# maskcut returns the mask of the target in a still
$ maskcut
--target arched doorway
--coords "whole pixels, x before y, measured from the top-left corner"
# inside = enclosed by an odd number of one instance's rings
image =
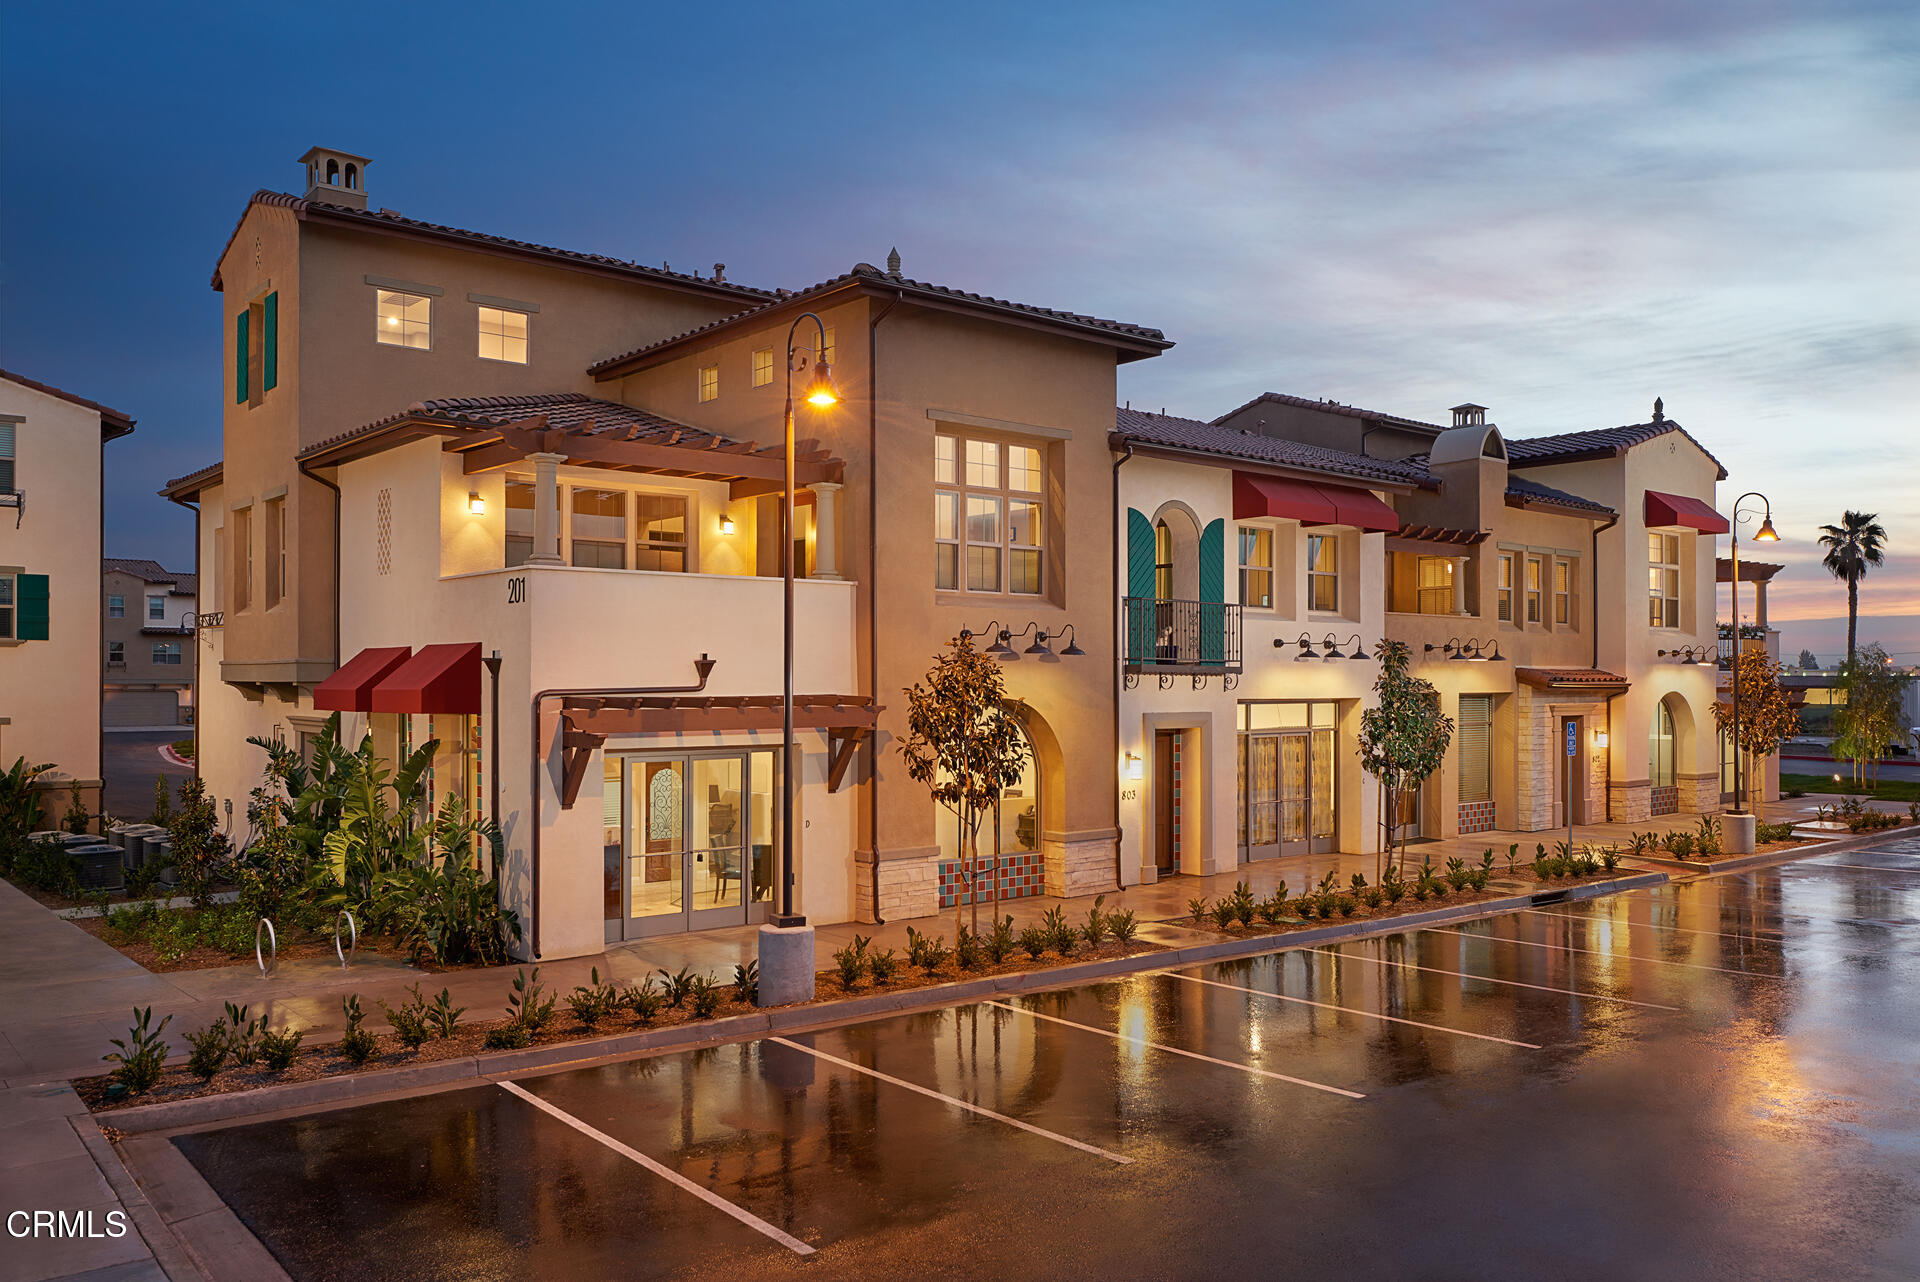
[[[1680,758],[1682,718],[1686,716],[1683,703],[1677,717],[1675,706],[1678,697],[1670,694],[1664,697],[1654,706],[1650,720],[1648,741],[1649,813],[1655,815],[1676,813],[1679,808],[1677,763]]]
[[[1028,749],[1019,779],[1003,790],[998,812],[983,816],[977,832],[979,864],[975,876],[980,901],[1016,899],[1039,895],[1045,892],[1044,837],[1043,816],[1057,812],[1064,773],[1059,767],[1059,747],[1048,726],[1031,709],[1015,709],[1015,726]],[[935,838],[939,852],[938,894],[942,909],[970,902],[958,814],[945,806],[936,806]],[[986,880],[997,867],[997,889]]]

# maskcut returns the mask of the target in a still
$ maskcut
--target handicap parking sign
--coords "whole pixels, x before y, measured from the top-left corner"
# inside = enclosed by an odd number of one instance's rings
[[[1565,725],[1565,755],[1569,758],[1576,756],[1577,728],[1577,723],[1569,720]]]

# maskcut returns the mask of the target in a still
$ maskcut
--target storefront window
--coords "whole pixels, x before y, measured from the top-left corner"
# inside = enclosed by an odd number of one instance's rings
[[[1001,797],[999,827],[999,849],[1002,854],[1039,851],[1040,845],[1039,766],[1029,741],[1025,765],[1019,780],[1005,789]],[[960,858],[958,842],[960,830],[958,816],[944,805],[936,808],[936,842],[942,859]],[[977,835],[980,856],[990,859],[993,853],[993,815],[982,817]]]
[[[1671,711],[1664,699],[1655,708],[1650,729],[1649,748],[1649,775],[1652,787],[1675,787],[1675,759],[1674,752],[1675,730]]]

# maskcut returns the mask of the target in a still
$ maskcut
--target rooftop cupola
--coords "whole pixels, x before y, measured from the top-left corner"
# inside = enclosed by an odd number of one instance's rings
[[[306,198],[355,209],[366,209],[365,172],[371,162],[365,157],[322,147],[313,147],[300,159],[307,176]]]
[[[1471,403],[1464,403],[1451,408],[1452,426],[1456,428],[1461,427],[1477,427],[1485,424],[1486,407]]]

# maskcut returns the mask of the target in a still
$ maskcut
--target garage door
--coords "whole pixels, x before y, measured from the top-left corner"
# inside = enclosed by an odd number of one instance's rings
[[[143,691],[142,690],[105,691],[102,722],[107,726],[171,726],[179,723],[179,698],[174,690]]]

